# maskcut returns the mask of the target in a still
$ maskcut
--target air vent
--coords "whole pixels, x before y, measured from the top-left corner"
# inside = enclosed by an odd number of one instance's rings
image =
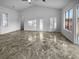
[[[46,2],[46,0],[41,0],[44,2]]]
[[[27,0],[21,0],[24,1],[29,1]]]

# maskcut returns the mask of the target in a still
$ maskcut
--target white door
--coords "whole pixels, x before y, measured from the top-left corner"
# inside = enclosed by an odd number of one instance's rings
[[[57,18],[55,17],[51,17],[50,20],[50,31],[55,31],[57,28]]]
[[[40,31],[43,31],[43,19],[40,19],[40,21],[39,25]]]

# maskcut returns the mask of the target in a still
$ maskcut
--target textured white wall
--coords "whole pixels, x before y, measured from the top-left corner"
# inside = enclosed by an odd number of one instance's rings
[[[75,28],[76,21],[75,23],[76,19],[76,2],[73,2],[69,4],[63,8],[62,12],[62,16],[60,17],[62,17],[61,26],[61,31],[64,36],[65,36],[71,41],[75,43],[75,38],[76,40],[75,35],[75,30],[76,26]],[[64,26],[64,22],[63,24],[64,20],[64,12],[69,9],[71,9],[72,8],[74,10],[73,17],[72,23],[73,21],[72,27],[72,31],[70,32],[66,30],[65,30],[63,26]]]
[[[3,13],[8,13],[8,27],[4,27],[0,26],[0,31],[1,33],[0,34],[2,34],[10,32],[15,31],[20,29],[20,25],[19,22],[20,24],[19,20],[19,16],[18,12],[11,9],[6,8],[2,7],[0,7],[0,14]],[[1,19],[0,18],[0,20],[1,20]]]
[[[49,28],[49,21],[50,17],[57,17],[57,27],[56,31],[59,32],[60,32],[60,19],[61,21],[60,16],[60,12],[61,14],[60,10],[51,8],[44,7],[38,6],[34,6],[30,7],[22,11],[22,15],[24,18],[22,19],[26,20],[23,22],[25,22],[24,27],[25,30],[34,30],[34,27],[32,27],[30,28],[27,22],[28,20],[32,20],[36,19],[37,21],[37,31],[40,31],[39,26],[39,20],[42,19],[43,19],[44,25],[46,26],[44,26],[42,31],[50,31]],[[53,31],[53,30],[52,29],[52,31]]]

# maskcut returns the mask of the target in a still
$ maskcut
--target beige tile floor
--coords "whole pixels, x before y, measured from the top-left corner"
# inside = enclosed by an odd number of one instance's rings
[[[79,59],[79,47],[76,45],[75,45],[69,41],[63,36],[59,33],[55,33],[43,32],[37,32],[23,31],[17,31],[15,32],[3,35],[0,35],[0,59]]]

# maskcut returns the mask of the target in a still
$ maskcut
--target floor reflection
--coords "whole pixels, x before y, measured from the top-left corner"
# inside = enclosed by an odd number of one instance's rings
[[[57,42],[56,36],[54,34],[54,42]]]
[[[33,40],[33,37],[32,36],[28,36],[28,40],[31,41]]]
[[[44,37],[42,32],[39,33],[40,37],[40,40],[43,41],[43,37]]]
[[[3,35],[0,36],[0,59],[79,59],[79,47],[75,45],[70,42],[63,36],[59,33],[45,32],[33,32],[27,31],[29,32],[25,31],[19,31],[15,32]]]

